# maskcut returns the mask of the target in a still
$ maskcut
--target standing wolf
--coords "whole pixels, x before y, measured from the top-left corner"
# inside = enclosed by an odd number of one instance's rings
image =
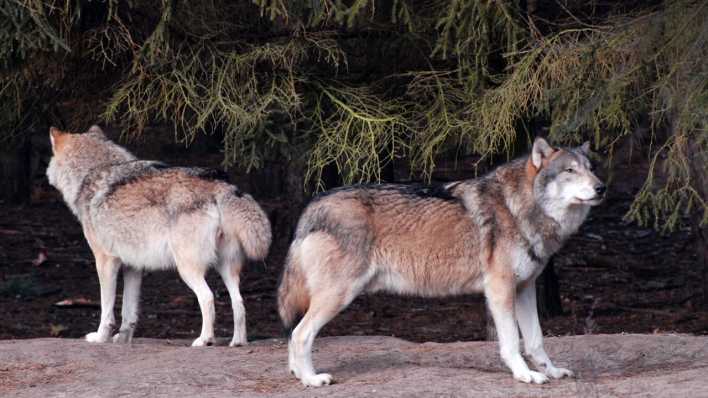
[[[215,173],[207,169],[167,167],[157,162],[139,160],[125,149],[108,140],[98,126],[92,126],[85,134],[69,134],[54,128],[49,129],[53,155],[47,170],[48,181],[61,192],[66,203],[82,224],[83,231],[95,258],[101,293],[101,318],[98,330],[85,336],[88,342],[107,342],[115,326],[114,307],[118,271],[123,264],[124,290],[122,301],[122,322],[118,333],[113,336],[113,342],[130,342],[137,322],[139,294],[143,270],[155,270],[176,267],[181,277],[197,296],[202,315],[201,335],[193,342],[192,346],[204,346],[214,342],[214,297],[204,278],[207,268],[213,264],[220,274],[230,294],[234,318],[234,333],[230,346],[246,343],[245,311],[239,291],[239,275],[245,259],[258,260],[266,256],[271,240],[270,224],[265,214],[251,196],[241,193],[235,186],[215,179]]]
[[[498,332],[501,357],[517,380],[528,383],[543,383],[553,378],[573,375],[572,371],[554,366],[544,350],[536,303],[535,281],[550,257],[581,224],[592,206],[600,203],[606,190],[605,185],[593,174],[588,157],[589,143],[577,148],[555,149],[540,138],[535,140],[531,155],[499,167],[482,178],[451,183],[439,188],[396,185],[370,185],[339,188],[317,197],[308,205],[300,219],[287,258],[278,298],[279,313],[287,328],[291,328],[299,316],[304,316],[291,333],[289,345],[289,368],[306,386],[319,386],[331,383],[332,375],[315,373],[311,358],[312,343],[320,329],[362,292],[385,291],[431,297],[484,292]],[[543,373],[530,370],[520,353],[518,328],[524,339],[525,351]]]

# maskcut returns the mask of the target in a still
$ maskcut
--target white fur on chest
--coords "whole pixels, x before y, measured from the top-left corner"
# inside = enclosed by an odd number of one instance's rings
[[[521,283],[534,278],[542,271],[544,264],[531,256],[528,251],[521,247],[517,247],[511,252],[512,264],[512,270],[517,283]]]
[[[559,235],[564,240],[572,234],[576,232],[587,216],[591,207],[587,206],[579,206],[547,206],[545,210],[547,215],[554,219],[560,227]]]

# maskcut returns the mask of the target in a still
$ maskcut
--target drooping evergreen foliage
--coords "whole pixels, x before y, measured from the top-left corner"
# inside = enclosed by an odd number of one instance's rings
[[[686,210],[702,209],[703,224],[708,222],[708,204],[696,186],[696,167],[705,169],[708,150],[706,126],[708,107],[708,5],[705,1],[671,0],[648,2],[401,0],[276,0],[187,2],[179,0],[146,1],[92,0],[7,0],[0,7],[0,123],[4,135],[11,136],[33,125],[60,118],[67,127],[79,130],[98,120],[122,126],[128,136],[138,136],[150,124],[172,125],[176,140],[188,143],[200,134],[223,135],[224,164],[247,169],[261,167],[267,159],[306,156],[306,180],[317,185],[326,166],[335,165],[345,183],[380,179],[382,169],[392,161],[405,162],[416,177],[428,178],[440,158],[474,153],[484,160],[499,154],[508,156],[544,127],[553,142],[570,145],[590,138],[595,149],[607,152],[610,170],[617,147],[631,143],[652,163],[646,182],[627,217],[671,230]]]

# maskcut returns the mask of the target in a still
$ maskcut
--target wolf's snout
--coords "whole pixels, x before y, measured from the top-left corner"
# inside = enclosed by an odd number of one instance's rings
[[[607,189],[606,185],[602,184],[601,184],[594,186],[594,189],[598,196],[599,195],[604,195]]]

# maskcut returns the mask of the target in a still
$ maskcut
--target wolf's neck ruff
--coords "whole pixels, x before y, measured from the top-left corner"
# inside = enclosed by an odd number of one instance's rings
[[[147,161],[135,159],[126,161],[102,163],[89,170],[84,177],[80,185],[74,205],[76,206],[79,218],[85,214],[88,206],[98,206],[103,204],[107,198],[119,188],[143,178],[147,178],[167,168],[164,163],[153,161]],[[120,170],[120,172],[114,172],[114,170]]]
[[[55,185],[60,188],[66,203],[76,216],[80,218],[80,210],[78,204],[81,198],[86,192],[89,182],[97,178],[96,174],[100,174],[101,169],[105,169],[113,165],[117,165],[139,161],[130,152],[108,140],[102,134],[94,133],[85,134],[79,139],[65,138],[64,146],[60,157],[55,156],[51,161],[47,173],[51,182],[56,181]],[[61,163],[62,167],[56,165]]]
[[[512,230],[525,242],[530,257],[541,266],[545,265],[550,256],[559,250],[567,238],[577,230],[587,216],[590,206],[558,204],[543,197],[543,189],[538,189],[538,184],[542,188],[545,182],[538,183],[537,179],[545,179],[532,164],[530,156],[521,158],[499,167],[481,178],[451,183],[445,186],[460,200],[479,227],[491,246],[490,251],[493,251],[498,237],[502,235],[499,229]],[[508,220],[509,226],[502,229],[498,224],[500,219]]]

